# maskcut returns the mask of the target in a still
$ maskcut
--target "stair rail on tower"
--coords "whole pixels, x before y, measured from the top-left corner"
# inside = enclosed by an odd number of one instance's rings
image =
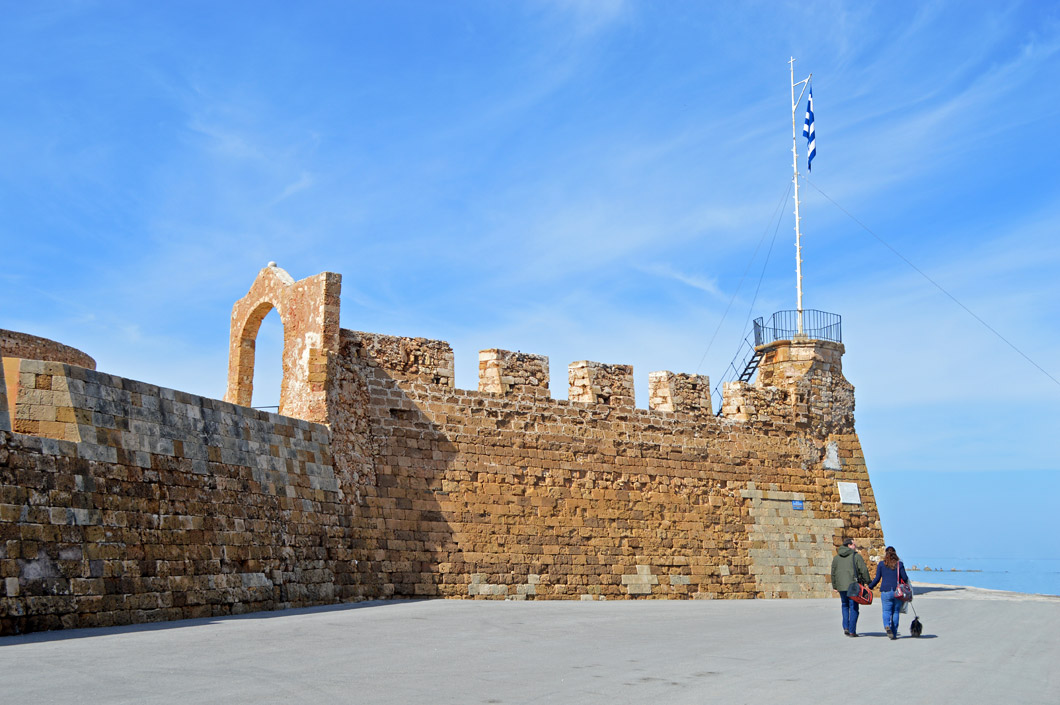
[[[810,309],[801,311],[793,310],[777,311],[767,320],[761,317],[754,320],[752,333],[746,337],[734,358],[712,391],[712,397],[717,409],[716,415],[721,415],[723,398],[722,390],[725,383],[734,381],[751,382],[764,353],[763,346],[782,340],[823,340],[842,343],[841,315]]]

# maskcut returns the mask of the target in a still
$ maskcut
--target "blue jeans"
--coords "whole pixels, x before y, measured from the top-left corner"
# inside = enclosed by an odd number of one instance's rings
[[[841,605],[843,618],[843,629],[851,633],[856,633],[856,626],[859,614],[859,604],[847,596],[844,592],[840,592]]]
[[[893,590],[889,591],[881,591],[882,618],[885,629],[890,629],[896,637],[898,633],[899,618],[902,602],[896,599]]]

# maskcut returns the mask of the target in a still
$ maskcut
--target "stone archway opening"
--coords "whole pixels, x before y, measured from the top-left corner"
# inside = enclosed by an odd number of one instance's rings
[[[327,272],[297,281],[271,261],[260,273],[246,295],[234,304],[231,320],[228,383],[225,401],[249,407],[254,403],[255,373],[259,330],[268,313],[275,309],[280,322],[279,345],[282,371],[279,387],[278,412],[283,415],[324,423],[328,420],[327,402],[330,362],[339,345],[339,309],[341,276]],[[271,406],[274,402],[258,403],[262,406]],[[268,346],[271,335],[262,340]],[[275,359],[271,351],[267,355],[269,360]],[[263,378],[259,378],[258,385],[266,384]]]
[[[270,308],[260,322],[254,342],[254,356],[251,389],[251,405],[255,408],[271,411],[279,411],[283,379],[284,325],[278,311],[274,308]]]
[[[229,392],[230,400],[244,406],[252,406],[255,396],[254,391],[257,363],[257,338],[264,319],[277,308],[271,300],[265,299],[257,302],[246,314],[240,325],[233,318],[233,348],[231,355],[230,366],[234,364],[236,375],[234,387],[230,378]],[[281,404],[277,400],[276,407]],[[284,372],[281,367],[281,377]]]

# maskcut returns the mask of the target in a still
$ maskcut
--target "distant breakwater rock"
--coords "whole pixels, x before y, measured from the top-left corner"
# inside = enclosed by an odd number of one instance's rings
[[[983,572],[982,569],[967,569],[951,568],[947,569],[941,568],[933,568],[929,566],[925,566],[922,568],[915,565],[909,568],[910,571],[925,572],[952,572],[975,573],[979,573]]]

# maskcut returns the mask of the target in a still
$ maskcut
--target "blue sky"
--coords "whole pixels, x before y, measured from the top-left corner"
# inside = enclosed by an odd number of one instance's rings
[[[61,340],[93,355],[102,370],[212,397],[224,396],[230,308],[270,259],[299,279],[326,270],[343,274],[342,327],[448,340],[457,352],[457,386],[475,388],[478,349],[497,347],[549,355],[554,396],[565,397],[566,364],[583,359],[634,365],[639,405],[646,405],[647,374],[658,369],[722,376],[753,318],[795,306],[788,64],[794,54],[798,80],[813,71],[818,154],[803,195],[805,306],[842,314],[846,374],[857,390],[857,423],[890,540],[911,547],[948,530],[965,554],[983,549],[969,523],[991,526],[1001,546],[1029,533],[1045,537],[1045,553],[1060,557],[1060,537],[1047,521],[1058,489],[1060,415],[1060,210],[1060,7],[1043,2],[385,2],[65,2],[5,3],[0,30],[0,211],[4,266],[0,267],[0,326]],[[261,331],[255,405],[277,403],[280,323],[271,313]],[[846,210],[1046,371],[1037,369],[855,222]]]

